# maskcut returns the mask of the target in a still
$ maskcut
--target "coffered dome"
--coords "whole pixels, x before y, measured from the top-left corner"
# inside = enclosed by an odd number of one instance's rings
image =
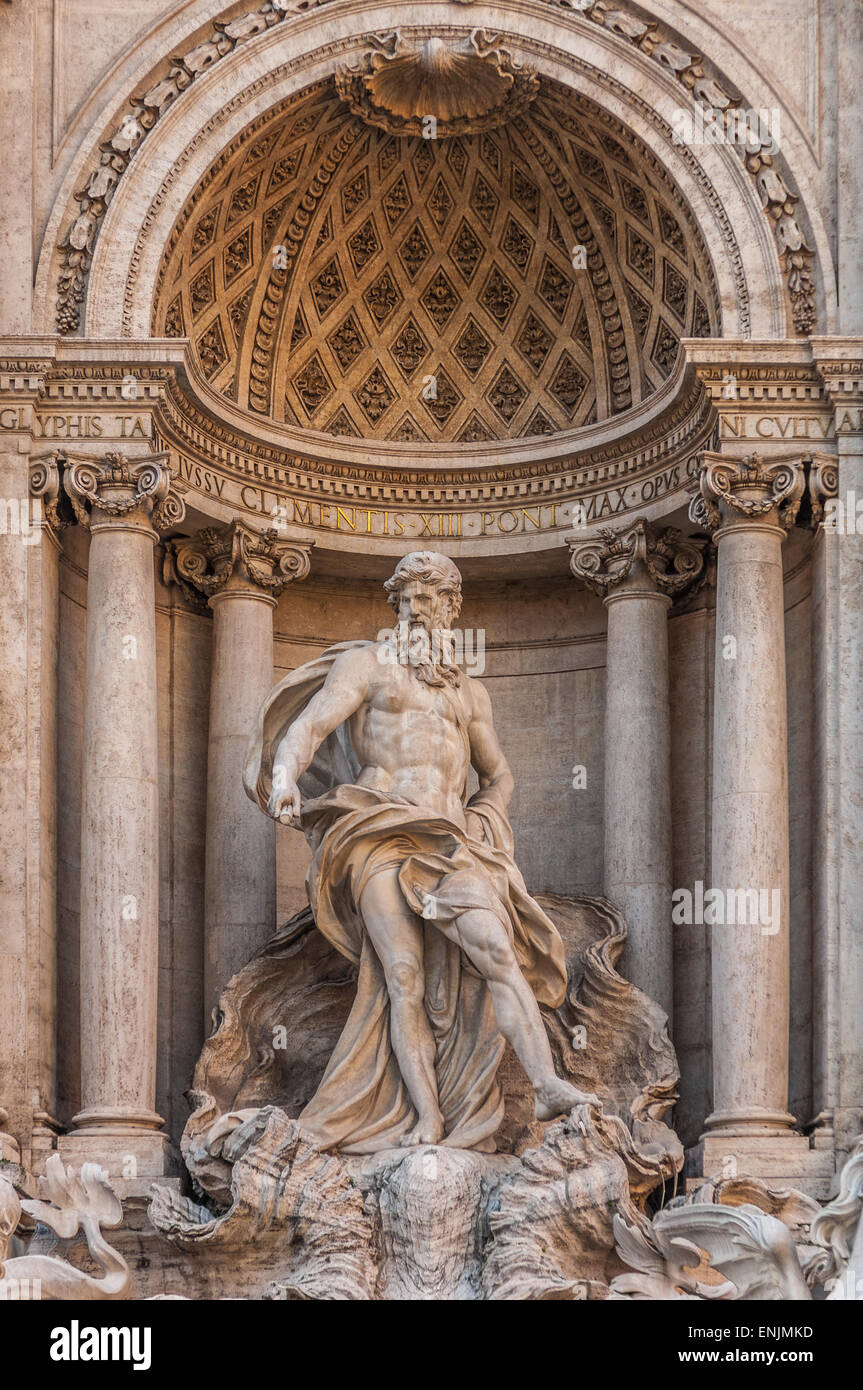
[[[661,166],[610,114],[547,79],[530,107],[497,129],[435,140],[395,135],[366,123],[340,99],[331,78],[256,121],[214,163],[177,220],[160,272],[152,318],[153,333],[191,338],[202,370],[213,388],[252,413],[331,435],[388,440],[472,443],[553,434],[624,412],[659,388],[674,366],[680,337],[715,332],[717,298],[707,251],[684,200]]]

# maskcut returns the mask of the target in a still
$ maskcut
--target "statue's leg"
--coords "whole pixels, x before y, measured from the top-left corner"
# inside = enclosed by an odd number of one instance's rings
[[[401,1141],[406,1144],[437,1143],[444,1135],[444,1122],[439,1107],[434,1068],[435,1043],[424,1005],[425,986],[422,925],[405,901],[398,882],[398,870],[382,870],[371,878],[362,892],[360,907],[364,925],[383,967],[390,1003],[391,1040],[400,1071],[418,1115],[416,1127]]]
[[[519,966],[506,930],[493,912],[482,909],[472,909],[459,915],[456,921],[456,931],[462,948],[475,967],[487,981],[499,1028],[519,1058],[534,1089],[537,1119],[548,1119],[568,1111],[576,1104],[596,1102],[596,1097],[581,1091],[556,1075],[551,1050],[537,1001]]]

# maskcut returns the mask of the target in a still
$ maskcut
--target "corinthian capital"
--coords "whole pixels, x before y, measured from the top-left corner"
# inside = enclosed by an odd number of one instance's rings
[[[226,590],[258,590],[276,599],[290,582],[303,579],[309,574],[312,542],[301,543],[279,540],[275,528],[259,532],[237,519],[224,526],[204,528],[188,540],[177,542],[172,548],[172,560],[177,580],[191,584],[209,599]]]
[[[185,503],[172,488],[173,474],[167,465],[168,453],[161,453],[130,459],[120,453],[108,453],[101,459],[67,459],[63,479],[63,487],[70,500],[77,519],[82,526],[89,527],[94,514],[99,514],[102,519],[131,517],[133,513],[143,514],[156,530],[165,529],[178,525],[185,515]]]
[[[574,576],[603,598],[621,588],[650,590],[674,597],[703,577],[704,571],[704,543],[686,538],[674,528],[655,529],[645,518],[639,518],[629,526],[618,529],[606,528],[600,531],[597,539],[583,540],[569,538],[571,570]]]
[[[731,459],[715,453],[705,453],[700,456],[699,492],[692,500],[689,510],[690,519],[701,528],[712,532],[724,524],[744,518],[751,520],[767,520],[787,530],[794,524],[805,488],[805,479],[801,455],[783,459],[762,459],[756,454],[740,459]]]

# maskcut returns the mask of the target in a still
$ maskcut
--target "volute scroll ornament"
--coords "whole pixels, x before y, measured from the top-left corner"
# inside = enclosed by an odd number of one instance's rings
[[[825,520],[825,502],[838,496],[838,461],[835,457],[817,454],[812,456],[810,464],[808,486],[813,528]]]
[[[689,516],[694,523],[711,532],[738,516],[753,520],[760,518],[771,519],[771,512],[783,530],[789,530],[795,522],[805,488],[805,479],[800,456],[784,460],[764,460],[756,453],[742,459],[729,459],[717,454],[704,453],[701,457],[699,492],[690,503]]]
[[[70,524],[68,517],[63,515],[64,497],[61,476],[61,465],[66,463],[62,455],[54,454],[35,460],[31,460],[29,472],[29,491],[32,498],[40,500],[45,523],[56,532]]]

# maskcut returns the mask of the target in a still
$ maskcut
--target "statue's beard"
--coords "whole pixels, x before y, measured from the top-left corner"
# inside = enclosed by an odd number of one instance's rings
[[[422,624],[399,623],[394,630],[394,637],[400,660],[411,668],[418,680],[430,686],[442,686],[446,683],[457,688],[461,681],[461,671],[455,660],[453,637],[449,629],[434,628],[431,632]]]

